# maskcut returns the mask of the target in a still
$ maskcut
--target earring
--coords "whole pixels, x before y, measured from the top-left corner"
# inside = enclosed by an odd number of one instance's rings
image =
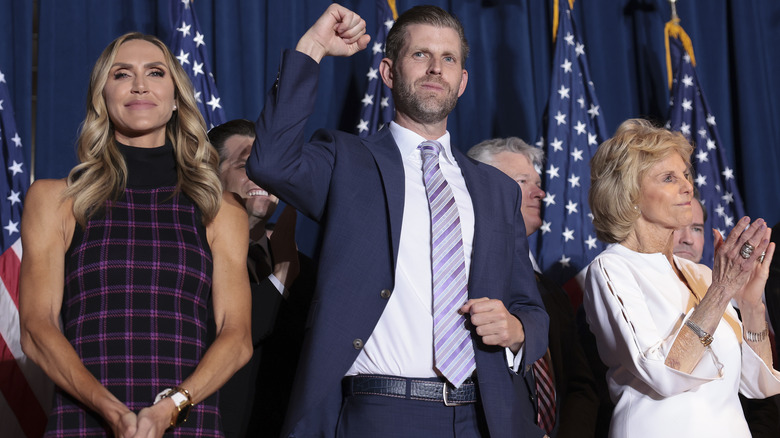
[[[178,108],[176,104],[174,104],[173,107],[173,111],[176,111]]]

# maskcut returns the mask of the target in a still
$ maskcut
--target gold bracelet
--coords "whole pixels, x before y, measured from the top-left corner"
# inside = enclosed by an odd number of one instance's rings
[[[744,331],[744,336],[747,341],[754,342],[761,342],[767,339],[768,335],[768,324],[765,323],[765,328],[763,331],[756,333],[757,332],[752,332],[746,329]]]

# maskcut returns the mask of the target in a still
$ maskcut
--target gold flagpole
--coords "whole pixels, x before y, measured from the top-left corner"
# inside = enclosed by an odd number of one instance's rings
[[[680,19],[676,10],[676,0],[669,0],[671,7],[671,19],[666,23],[664,31],[667,70],[668,76],[668,86],[670,90],[672,87],[673,77],[669,38],[672,37],[680,40],[684,48],[690,57],[692,65],[695,67],[696,63],[692,43],[690,38],[679,23]]]
[[[393,18],[395,20],[397,20],[398,16],[396,4],[396,0],[387,0],[388,5],[390,8],[392,12]]]
[[[557,35],[557,29],[559,21],[559,13],[560,15],[559,6],[559,0],[554,0],[553,16],[552,39],[553,43],[555,43]],[[569,4],[571,10],[573,10],[574,0],[568,0]]]

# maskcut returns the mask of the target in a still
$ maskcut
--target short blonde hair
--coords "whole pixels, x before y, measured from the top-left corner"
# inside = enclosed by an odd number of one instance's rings
[[[640,182],[645,173],[657,163],[672,154],[679,154],[688,168],[693,147],[681,133],[654,126],[651,122],[641,119],[628,119],[619,126],[614,136],[600,145],[590,163],[591,171],[591,185],[589,193],[589,202],[597,237],[607,243],[619,243],[626,239],[641,213],[635,207],[639,200],[640,192]]]

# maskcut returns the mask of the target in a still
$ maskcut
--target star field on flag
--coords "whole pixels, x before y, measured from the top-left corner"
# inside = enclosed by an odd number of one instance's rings
[[[378,29],[370,44],[369,48],[372,52],[372,61],[366,76],[368,84],[366,92],[361,101],[360,120],[356,128],[360,137],[365,137],[378,131],[392,120],[394,115],[394,107],[390,89],[384,84],[379,74],[379,67],[384,55],[386,37],[394,22],[394,14],[387,0],[376,0]]]
[[[716,118],[711,111],[701,88],[691,56],[678,38],[669,37],[669,46],[673,77],[670,101],[668,129],[681,132],[695,147],[691,158],[693,170],[692,176],[694,185],[699,191],[703,207],[707,212],[707,219],[704,225],[705,230],[717,229],[725,238],[727,234],[745,213],[742,199],[737,187],[734,168],[729,165],[717,128]],[[704,232],[705,242],[701,263],[712,267],[714,255],[712,232]]]
[[[171,12],[173,32],[173,39],[169,47],[189,76],[193,86],[198,107],[205,120],[208,129],[225,122],[226,119],[208,59],[204,37],[201,32],[190,0],[171,1]]]
[[[604,249],[605,245],[596,239],[588,201],[588,193],[590,185],[590,160],[601,142],[607,138],[605,126],[593,84],[590,77],[584,45],[576,32],[567,0],[561,0],[559,6],[561,11],[557,33],[553,69],[544,136],[536,143],[546,151],[544,169],[539,169],[546,195],[543,201],[542,227],[536,234],[535,254],[540,268],[547,275],[564,285],[586,268],[590,261]],[[565,286],[568,291],[577,290],[577,286]],[[572,301],[579,302],[579,296]]]

